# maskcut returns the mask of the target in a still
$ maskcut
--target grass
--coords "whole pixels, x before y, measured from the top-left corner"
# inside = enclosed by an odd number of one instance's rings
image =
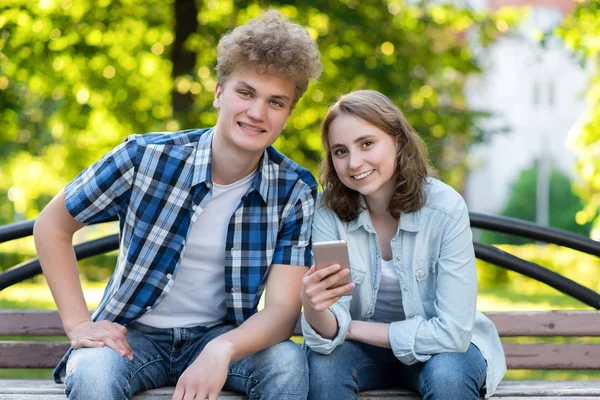
[[[489,287],[489,285],[480,285],[480,291],[478,299],[478,309],[482,311],[538,311],[556,309],[591,309],[591,308],[557,291],[535,281],[524,283],[519,281],[502,287]],[[56,309],[49,289],[44,281],[24,282],[0,292],[0,309]],[[588,370],[508,370],[505,380],[600,380],[600,371]],[[9,379],[26,379],[44,378],[49,379],[51,375],[51,369],[0,369],[0,378]],[[88,282],[84,284],[84,292],[88,308],[93,309],[98,305],[106,283]],[[548,342],[583,341],[587,343],[600,343],[600,338],[504,338],[505,342]],[[294,337],[295,341],[300,342],[301,337]],[[49,338],[40,338],[40,340],[49,340]]]

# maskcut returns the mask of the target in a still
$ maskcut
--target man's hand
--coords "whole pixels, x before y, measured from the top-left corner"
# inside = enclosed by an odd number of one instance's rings
[[[218,397],[227,379],[230,364],[232,357],[232,351],[231,344],[224,341],[219,338],[216,338],[209,342],[197,358],[184,372],[178,380],[172,400],[203,400],[207,399],[212,400],[217,400]]]
[[[334,264],[316,271],[315,266],[312,266],[303,278],[301,292],[301,298],[304,309],[309,308],[315,311],[320,312],[326,310],[333,304],[340,299],[341,295],[354,288],[354,284],[351,282],[342,286],[333,288],[336,284],[351,272],[347,269],[341,269],[339,264]]]
[[[89,320],[80,323],[68,330],[67,334],[71,342],[71,346],[75,349],[87,347],[96,348],[107,346],[115,351],[122,356],[126,357],[129,361],[133,360],[133,352],[126,338],[127,328],[117,323],[106,321],[94,322]]]

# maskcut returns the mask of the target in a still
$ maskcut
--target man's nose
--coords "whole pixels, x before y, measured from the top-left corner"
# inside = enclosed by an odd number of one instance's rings
[[[253,101],[246,113],[249,117],[253,119],[253,120],[262,121],[266,119],[266,103],[263,101],[257,99],[257,100]]]

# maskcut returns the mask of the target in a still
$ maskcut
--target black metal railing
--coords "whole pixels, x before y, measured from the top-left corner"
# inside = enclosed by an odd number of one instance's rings
[[[476,257],[499,267],[507,269],[529,277],[545,284],[596,309],[600,309],[600,294],[574,281],[535,263],[525,260],[494,247],[475,242],[474,245]],[[511,234],[531,239],[559,245],[600,257],[600,243],[584,236],[554,228],[545,227],[529,222],[511,218],[474,213],[470,213],[471,227]],[[0,274],[0,290],[38,275],[42,272],[39,261],[36,257],[6,270]],[[117,234],[82,243],[75,246],[75,253],[78,260],[101,254],[118,249],[119,243],[118,235]],[[25,237],[31,236],[33,232],[34,220],[29,220],[0,227],[0,243]],[[117,220],[114,218],[109,221]]]

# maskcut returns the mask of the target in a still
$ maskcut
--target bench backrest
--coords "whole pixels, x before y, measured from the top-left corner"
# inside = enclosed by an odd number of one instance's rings
[[[54,341],[10,340],[0,341],[0,368],[53,368],[69,347],[57,311],[25,310],[0,310],[0,337],[16,337],[58,336]],[[501,337],[600,337],[600,311],[545,311],[543,312],[490,312],[485,314],[495,323]],[[503,343],[509,369],[600,369],[600,344],[596,343]],[[302,334],[297,326],[294,334]]]

